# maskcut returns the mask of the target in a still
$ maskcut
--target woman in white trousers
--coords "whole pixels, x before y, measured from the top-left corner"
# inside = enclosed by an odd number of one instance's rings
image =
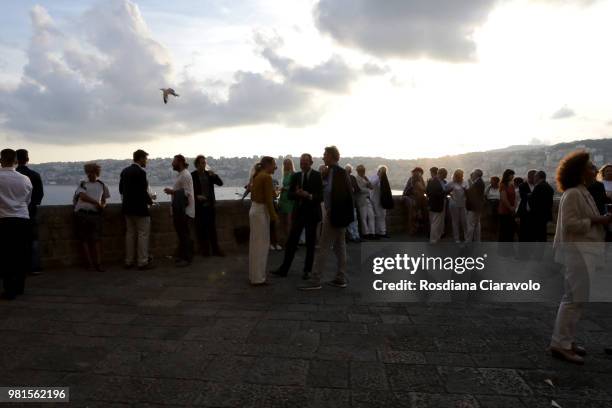
[[[249,212],[250,230],[249,253],[249,279],[252,285],[256,286],[266,284],[267,272],[267,262],[270,243],[270,222],[278,219],[273,202],[275,194],[271,175],[275,172],[276,166],[274,158],[265,156],[261,159],[259,169],[255,174],[251,186],[251,207]]]
[[[586,186],[590,185],[596,178],[597,170],[591,161],[588,153],[584,151],[577,151],[567,155],[560,163],[557,172],[557,186],[563,193],[560,202],[553,247],[555,256],[555,261],[563,265],[565,284],[565,291],[558,310],[550,345],[550,350],[553,356],[575,364],[583,364],[586,351],[575,343],[577,325],[581,317],[584,303],[589,301],[590,291],[590,279],[596,268],[602,264],[605,254],[604,231],[602,227],[610,224],[612,216],[602,216]]]

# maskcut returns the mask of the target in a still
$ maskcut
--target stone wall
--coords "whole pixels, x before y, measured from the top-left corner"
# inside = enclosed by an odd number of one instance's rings
[[[41,256],[44,267],[49,268],[77,265],[83,262],[79,243],[76,239],[72,206],[42,206],[39,211]],[[218,234],[221,248],[228,253],[246,252],[248,248],[248,213],[251,201],[230,200],[217,202],[217,220]],[[173,227],[168,203],[163,203],[151,209],[152,218],[150,247],[152,256],[158,258],[172,255],[176,246],[176,237]],[[118,204],[107,206],[104,215],[103,250],[105,262],[121,262],[124,256],[125,234],[125,224]],[[390,234],[415,234],[411,224],[411,208],[399,197],[395,197],[395,208],[387,213],[387,223]],[[483,228],[483,240],[497,240],[497,228],[494,217],[484,216],[482,220]],[[446,223],[448,234],[452,234],[450,223]],[[549,233],[554,233],[554,225],[550,225]]]

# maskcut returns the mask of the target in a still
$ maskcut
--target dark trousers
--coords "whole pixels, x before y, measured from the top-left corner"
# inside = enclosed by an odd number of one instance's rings
[[[537,242],[547,242],[547,228],[548,222],[545,222],[539,221],[537,222],[533,222],[533,233],[534,241]]]
[[[32,243],[31,230],[31,224],[28,219],[16,218],[0,218],[0,258],[3,263],[2,271],[3,287],[5,293],[8,297],[12,298],[24,292],[25,280],[26,275],[31,269],[31,249]]]
[[[178,240],[178,247],[176,253],[177,258],[188,262],[192,262],[194,249],[193,248],[192,232],[194,228],[193,223],[193,219],[183,213],[179,215],[173,215],[173,221]]]
[[[499,214],[499,242],[514,242],[514,237],[516,225],[514,219],[514,214]]]
[[[520,217],[519,234],[519,242],[536,242],[535,236],[534,221],[535,221],[531,215],[525,215]]]
[[[214,254],[218,254],[220,250],[218,243],[216,224],[216,211],[214,206],[201,206],[196,213],[196,227],[197,235],[203,254],[208,256],[211,252]]]
[[[290,268],[297,250],[302,230],[305,229],[306,249],[306,257],[304,267],[304,272],[311,272],[313,264],[315,251],[316,237],[318,222],[306,219],[300,216],[293,216],[290,232],[285,247],[284,261],[280,268],[280,271],[286,274]]]

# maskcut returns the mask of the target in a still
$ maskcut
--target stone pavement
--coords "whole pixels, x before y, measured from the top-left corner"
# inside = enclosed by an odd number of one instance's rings
[[[612,358],[602,354],[603,345],[612,341],[612,305],[589,305],[581,324],[580,337],[591,352],[583,368],[555,361],[545,353],[557,305],[531,304],[471,304],[363,303],[355,290],[326,287],[321,292],[307,293],[297,291],[304,252],[301,248],[290,277],[273,279],[273,286],[253,288],[247,284],[247,256],[205,259],[200,258],[189,268],[175,269],[169,260],[158,260],[158,268],[151,271],[124,270],[117,265],[102,273],[67,270],[49,271],[28,281],[27,294],[14,302],[0,302],[0,386],[70,386],[72,406],[335,407],[550,407],[552,398],[563,408],[612,407]],[[349,245],[351,270],[358,270],[359,245]],[[273,253],[270,265],[278,265],[282,253]],[[554,389],[543,381],[548,378],[555,383]]]

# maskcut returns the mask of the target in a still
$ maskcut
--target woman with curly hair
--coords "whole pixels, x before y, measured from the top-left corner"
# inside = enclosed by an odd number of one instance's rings
[[[597,175],[597,169],[590,160],[589,152],[577,151],[567,155],[561,161],[557,170],[557,187],[563,194],[560,201],[559,210],[553,247],[556,261],[564,266],[565,292],[558,310],[549,350],[553,356],[575,364],[584,364],[585,349],[575,343],[576,326],[581,316],[584,302],[589,301],[590,277],[604,256],[604,231],[602,227],[610,224],[612,217],[601,215],[592,196],[586,188],[593,183]]]

